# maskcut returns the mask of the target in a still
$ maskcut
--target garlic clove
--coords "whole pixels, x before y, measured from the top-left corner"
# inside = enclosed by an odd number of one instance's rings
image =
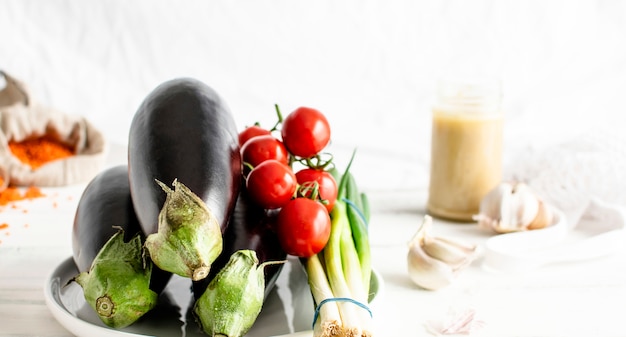
[[[518,183],[514,185],[511,195],[513,200],[509,205],[512,209],[509,209],[509,215],[511,218],[511,224],[516,223],[513,227],[513,229],[526,228],[537,215],[539,208],[539,199],[527,184],[522,183]]]
[[[435,290],[442,288],[451,284],[459,272],[470,264],[476,256],[476,246],[463,243],[446,238],[431,236],[430,229],[432,226],[432,218],[426,215],[422,224],[410,242],[407,257],[407,263],[409,275],[413,282],[424,289]]]
[[[476,249],[476,246],[465,245],[449,239],[436,237],[426,237],[423,246],[423,250],[430,256],[446,263],[454,269],[462,268],[473,260],[473,255]]]
[[[526,184],[519,182],[502,182],[492,190],[481,200],[479,214],[474,216],[474,220],[478,221],[479,226],[493,230],[498,233],[506,233],[526,230],[538,216],[540,209],[540,200],[531,188]],[[546,220],[539,220],[538,226],[541,226]]]
[[[421,246],[410,247],[407,260],[409,276],[416,285],[428,290],[436,290],[450,285],[455,277],[455,273],[452,267],[446,263],[430,256],[423,250]]]
[[[531,230],[537,229],[541,229],[546,227],[552,223],[554,219],[554,215],[552,211],[548,205],[544,202],[540,200],[539,203],[539,209],[537,215],[533,221],[528,225],[528,229]]]

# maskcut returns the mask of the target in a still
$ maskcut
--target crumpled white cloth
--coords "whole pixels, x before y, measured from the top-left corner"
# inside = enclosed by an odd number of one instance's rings
[[[510,166],[505,169],[505,179],[524,182],[530,186],[546,203],[558,209],[565,220],[556,223],[550,228],[525,232],[514,233],[488,239],[485,245],[485,267],[491,270],[506,271],[523,271],[550,263],[565,261],[583,260],[611,254],[626,246],[626,192],[626,179],[621,178],[626,170],[626,150],[622,148],[622,144],[626,144],[626,137],[613,132],[608,128],[601,130],[595,130],[575,138],[538,149],[534,147],[522,152],[510,162]]]
[[[601,220],[604,207],[623,209],[626,205],[626,181],[624,177],[626,170],[626,136],[620,135],[614,127],[607,126],[602,128],[593,130],[574,138],[540,148],[531,148],[521,152],[505,169],[505,175],[507,179],[525,182],[536,191],[543,200],[556,207],[564,213],[570,226],[575,226],[583,217],[592,218],[597,217]],[[599,201],[597,207],[589,207],[593,200]]]

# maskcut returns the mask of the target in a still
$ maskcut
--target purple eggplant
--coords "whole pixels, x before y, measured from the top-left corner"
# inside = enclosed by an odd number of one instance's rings
[[[187,78],[169,80],[158,86],[146,97],[133,118],[130,128],[128,151],[130,190],[140,225],[147,236],[146,246],[153,261],[161,269],[197,280],[206,277],[213,262],[222,250],[222,234],[226,228],[241,187],[242,167],[236,125],[228,107],[216,91],[198,80]]]

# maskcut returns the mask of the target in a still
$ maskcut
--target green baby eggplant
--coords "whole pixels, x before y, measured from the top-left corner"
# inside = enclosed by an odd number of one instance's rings
[[[205,278],[209,273],[211,265],[220,254],[223,248],[222,235],[220,225],[202,200],[181,182],[174,180],[173,185],[173,190],[158,180],[156,181],[167,194],[165,201],[158,217],[158,229],[156,233],[148,235],[145,244],[151,259],[159,268],[181,276],[190,278],[195,281]]]
[[[239,250],[232,254],[228,262],[209,284],[205,291],[198,299],[194,305],[193,312],[202,330],[210,336],[237,337],[245,335],[255,322],[263,306],[265,288],[264,267],[271,264],[285,263],[285,261],[269,261],[259,264],[255,250]]]
[[[156,306],[158,294],[150,289],[150,282],[152,270],[152,264],[144,255],[143,244],[139,234],[135,235],[130,241],[124,243],[124,233],[121,229],[109,239],[96,256],[89,271],[83,272],[71,280],[77,282],[83,289],[85,300],[95,311],[99,317],[107,326],[115,328],[123,328],[130,325]]]

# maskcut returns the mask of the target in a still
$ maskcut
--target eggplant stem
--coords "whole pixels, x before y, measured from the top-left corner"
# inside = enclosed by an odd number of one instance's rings
[[[208,266],[201,266],[193,270],[192,279],[194,281],[198,281],[203,279],[208,276],[210,269],[210,267]]]

